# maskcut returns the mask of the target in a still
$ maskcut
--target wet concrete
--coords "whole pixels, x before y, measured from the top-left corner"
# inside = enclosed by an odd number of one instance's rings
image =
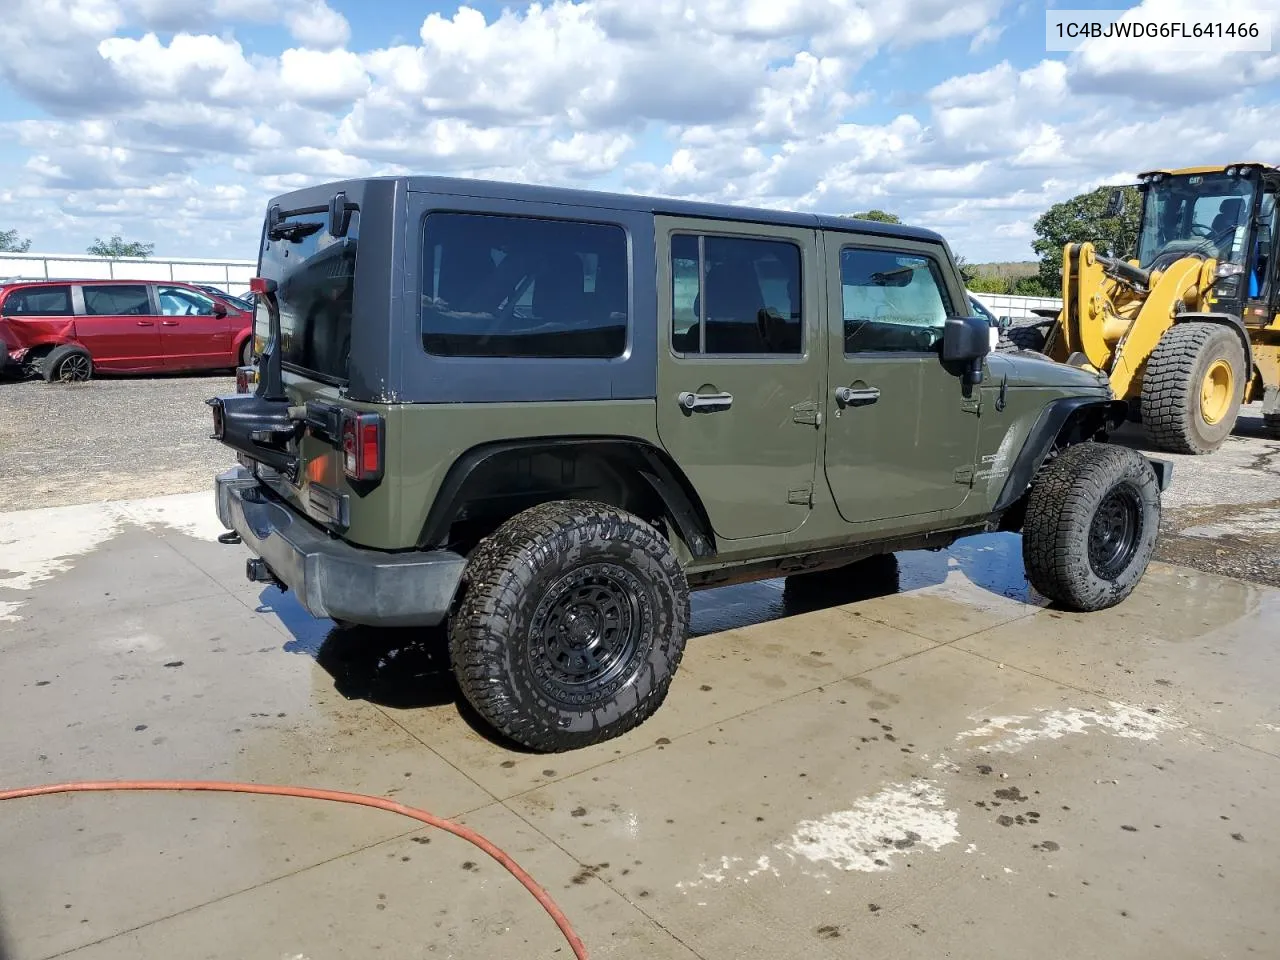
[[[435,634],[337,630],[304,614],[290,596],[243,581],[243,548],[216,545],[208,494],[0,517],[1,782],[3,786],[88,778],[216,778],[333,787],[393,797],[469,823],[511,852],[562,904],[595,958],[961,957],[965,958],[1270,956],[1277,931],[1280,841],[1272,823],[1280,779],[1279,591],[1160,562],[1127,604],[1089,617],[1052,610],[1025,584],[1016,535],[976,537],[941,553],[906,553],[809,583],[764,582],[695,595],[694,637],[668,700],[651,720],[620,740],[565,755],[532,755],[500,742],[460,703]],[[568,955],[549,919],[502,869],[462,842],[383,813],[283,799],[201,795],[55,797],[0,805],[0,956],[3,960],[399,956],[526,958]]]

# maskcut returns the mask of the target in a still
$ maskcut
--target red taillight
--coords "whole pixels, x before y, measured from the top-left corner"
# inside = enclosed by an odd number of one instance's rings
[[[342,435],[342,445],[344,472],[350,479],[358,481],[376,480],[381,477],[383,462],[382,446],[383,440],[383,420],[378,414],[348,414],[343,418]]]
[[[257,294],[265,294],[269,292],[274,292],[275,287],[275,283],[267,278],[261,277],[253,277],[250,281],[250,292]]]

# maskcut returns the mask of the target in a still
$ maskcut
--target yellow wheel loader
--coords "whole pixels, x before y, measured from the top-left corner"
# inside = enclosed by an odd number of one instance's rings
[[[1241,405],[1261,398],[1266,429],[1280,439],[1280,268],[1275,256],[1280,243],[1277,195],[1280,190],[1280,168],[1256,163],[1155,171],[1141,175],[1142,215],[1136,255],[1128,259],[1100,255],[1092,243],[1068,244],[1064,249],[1062,309],[1045,327],[1009,331],[1016,346],[1040,350],[1053,359],[1106,374],[1116,397],[1128,401],[1132,419],[1141,421],[1153,445],[1170,452],[1205,454],[1216,451],[1232,432]],[[1119,213],[1124,196],[1118,189],[1111,196],[1111,214]]]

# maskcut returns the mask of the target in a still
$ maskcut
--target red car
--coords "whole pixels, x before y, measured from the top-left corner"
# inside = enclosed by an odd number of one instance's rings
[[[79,381],[89,379],[95,370],[107,373],[147,373],[226,369],[251,362],[253,313],[193,286],[182,282],[105,280],[7,281],[0,286],[0,363],[8,363],[42,375],[48,381]]]

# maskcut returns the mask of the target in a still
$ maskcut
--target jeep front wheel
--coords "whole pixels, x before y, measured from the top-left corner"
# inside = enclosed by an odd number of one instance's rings
[[[684,651],[689,619],[689,589],[670,544],[651,525],[610,505],[580,501],[559,501],[530,508],[507,521],[473,553],[464,576],[464,596],[450,622],[450,655],[462,695],[487,722],[520,745],[543,752],[565,751],[603,742],[634,728],[654,713],[665,698]]]
[[[1155,550],[1161,515],[1160,487],[1151,464],[1137,452],[1125,447],[1089,442],[1068,448],[1042,468],[1029,491],[1022,541],[1025,567],[1031,585],[1046,598],[1074,611],[1093,611],[1110,607],[1127,598],[1142,577]]]

